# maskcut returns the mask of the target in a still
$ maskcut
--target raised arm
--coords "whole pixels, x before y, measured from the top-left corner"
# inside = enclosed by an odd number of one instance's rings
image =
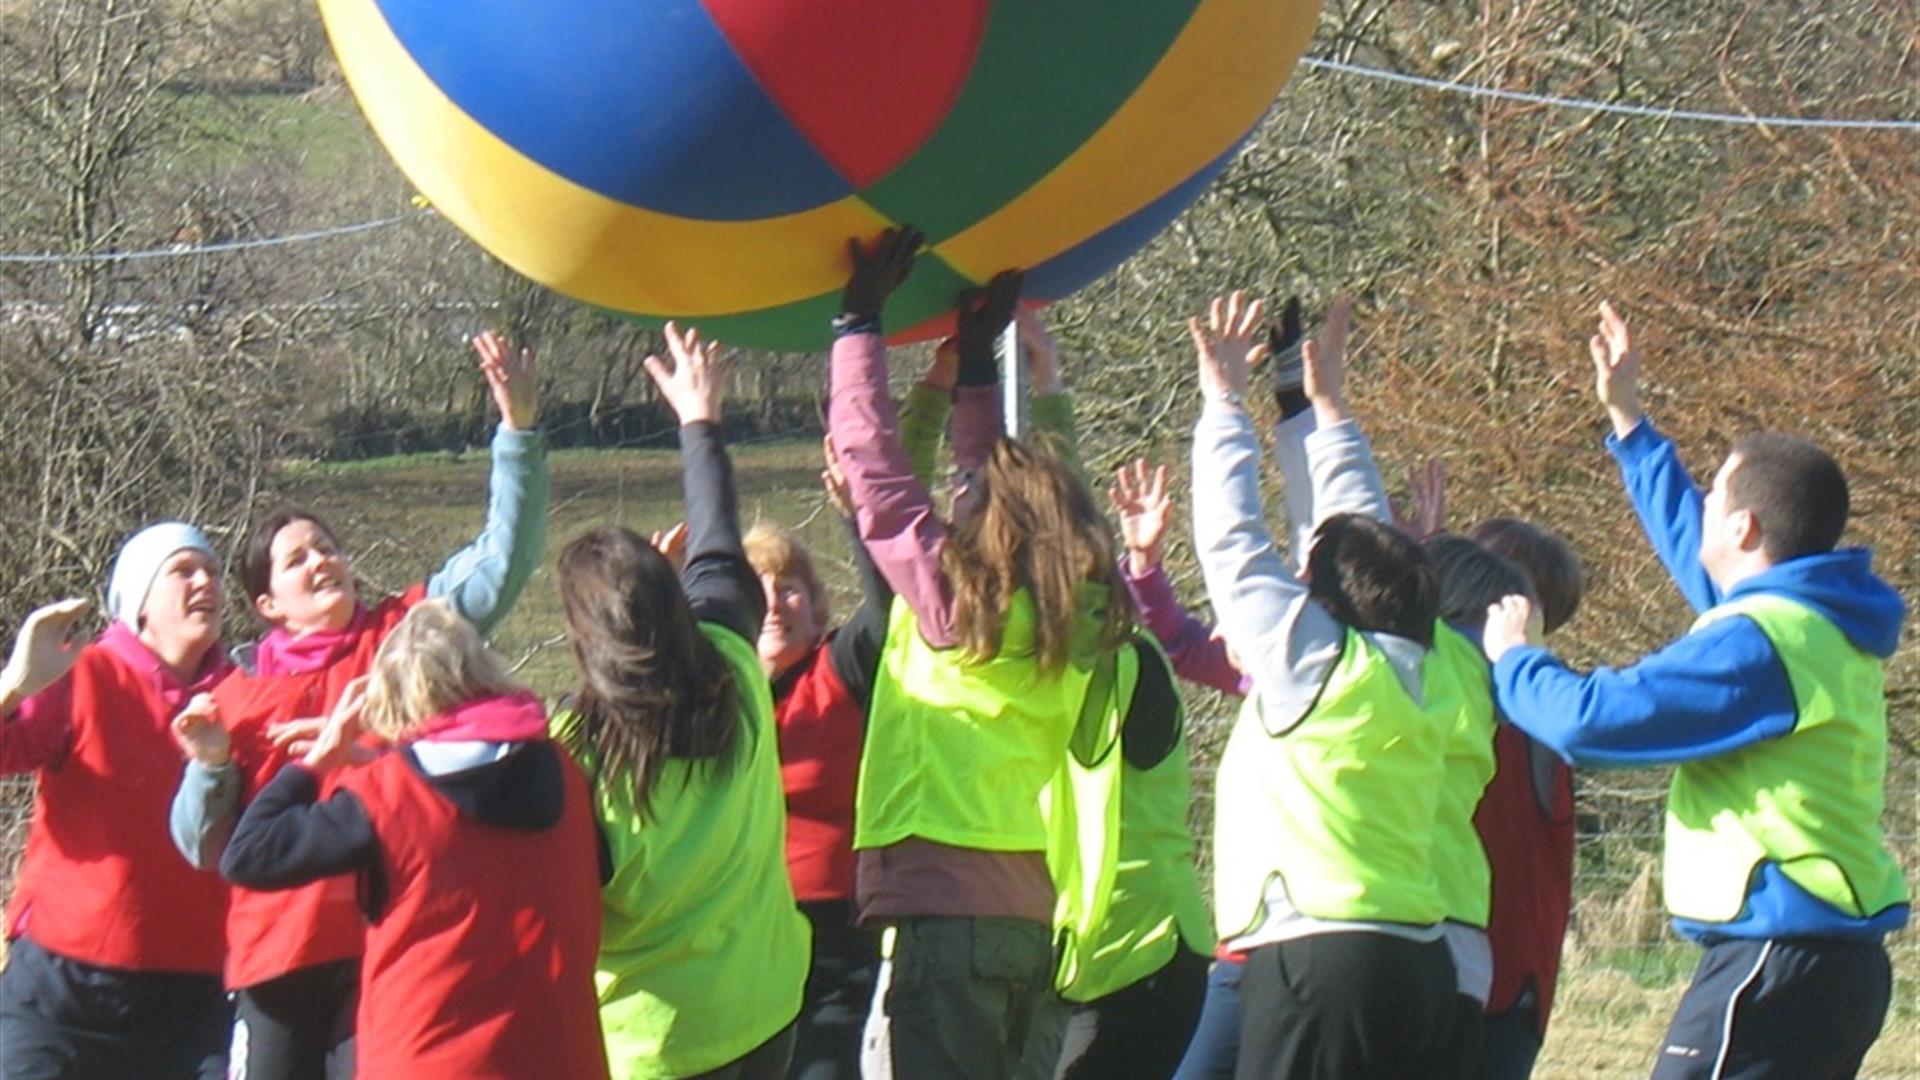
[[[832,503],[842,515],[848,531],[861,592],[861,602],[853,615],[834,632],[829,642],[830,661],[854,700],[864,705],[869,700],[887,630],[893,594],[863,545],[852,517],[852,504],[844,472],[840,467],[831,440],[826,439],[822,480]]]
[[[1015,270],[996,275],[986,287],[962,296],[956,314],[956,343],[960,356],[953,422],[954,465],[957,471],[968,472],[983,467],[994,444],[1004,434],[996,343],[1016,311],[1023,275]]]
[[[1287,730],[1307,712],[1340,653],[1345,630],[1308,596],[1307,588],[1287,569],[1265,524],[1258,483],[1259,444],[1244,405],[1253,336],[1263,313],[1262,305],[1239,294],[1213,302],[1205,328],[1197,317],[1188,323],[1198,355],[1204,406],[1192,440],[1195,548],[1220,627],[1259,692],[1264,721],[1272,731]]]
[[[949,338],[940,344],[927,374],[910,388],[899,409],[900,436],[913,475],[930,490],[934,488],[937,476],[939,446],[953,408],[959,362],[957,342]]]
[[[1075,411],[1071,396],[1064,387],[1057,340],[1036,311],[1017,307],[1014,317],[1029,373],[1031,424],[1035,434],[1046,433],[1054,438],[1057,451],[1065,462],[1077,472],[1081,469]]]
[[[540,561],[545,540],[550,483],[544,437],[535,427],[537,412],[537,370],[531,349],[514,349],[498,335],[488,330],[472,340],[501,419],[492,441],[487,516],[482,532],[472,543],[455,554],[429,579],[427,593],[433,597],[445,597],[486,635],[504,619]]]
[[[1122,575],[1143,625],[1161,645],[1176,675],[1184,679],[1228,693],[1245,694],[1248,683],[1231,659],[1225,643],[1211,628],[1192,616],[1178,600],[1163,567],[1162,542],[1172,512],[1164,466],[1150,468],[1144,458],[1119,468],[1108,494],[1117,512],[1126,551],[1121,564]]]
[[[1304,481],[1313,510],[1309,533],[1327,518],[1348,512],[1389,523],[1394,519],[1371,447],[1352,415],[1346,400],[1346,346],[1350,332],[1353,303],[1349,296],[1337,297],[1318,336],[1300,343],[1304,392],[1312,406],[1315,428],[1301,439],[1306,475],[1285,475],[1289,487]],[[1280,455],[1283,468],[1288,464],[1288,455]],[[1297,531],[1301,523],[1291,522]]]
[[[64,680],[84,646],[73,638],[77,623],[89,605],[82,599],[69,599],[40,607],[31,613],[22,625],[7,663],[0,671],[0,776],[32,771],[60,760],[68,749],[72,735],[70,684]]]
[[[850,240],[854,262],[830,358],[828,427],[847,485],[861,542],[884,580],[916,614],[923,638],[936,647],[953,643],[950,589],[939,569],[939,553],[946,537],[927,486],[915,478],[900,439],[898,414],[888,392],[885,350],[878,315],[886,296],[904,280],[924,238],[914,229],[888,230],[870,251]]]
[[[727,373],[717,342],[702,341],[696,328],[683,333],[670,321],[664,329],[671,362],[649,355],[643,365],[678,418],[687,532],[685,562],[681,575],[689,605],[696,619],[726,626],[750,642],[757,637],[767,601],[745,553],[740,529],[734,476],[719,425]]]
[[[1659,433],[1645,416],[1638,393],[1642,359],[1627,323],[1610,303],[1602,302],[1598,330],[1588,343],[1595,368],[1597,393],[1612,425],[1606,444],[1618,462],[1626,488],[1649,541],[1687,601],[1699,612],[1719,602],[1719,593],[1699,561],[1704,496],[1681,464],[1672,442]]]

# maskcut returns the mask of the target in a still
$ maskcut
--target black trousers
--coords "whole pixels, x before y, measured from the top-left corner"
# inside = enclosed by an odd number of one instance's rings
[[[90,965],[54,954],[24,936],[11,943],[6,969],[0,973],[0,1075],[10,1080],[111,1077],[138,1080],[220,1080],[226,1076],[228,1041],[232,1026],[232,1008],[217,976],[126,971]]]
[[[1445,942],[1415,942],[1380,932],[1326,933],[1255,948],[1248,955],[1241,982],[1242,1024],[1236,1080],[1424,1080],[1451,1076],[1446,1054],[1455,1021],[1456,980]]]
[[[1142,1080],[1167,1080],[1176,1072],[1192,1036],[1206,995],[1209,959],[1181,947],[1159,971],[1110,995],[1073,1007],[1066,1020],[1055,1080],[1099,1080],[1130,1076]]]
[[[896,921],[885,989],[876,995],[869,1034],[873,1039],[873,1074],[904,1080],[1004,1080],[1016,1073],[1034,1017],[1051,989],[1052,957],[1048,926],[1038,922],[1004,917],[911,917]]]
[[[360,969],[359,961],[344,961],[298,969],[271,981],[242,989],[236,993],[236,1020],[232,1051],[234,1080],[349,1080],[353,1075],[353,1038]]]
[[[812,925],[812,963],[805,987],[802,1009],[795,1026],[796,1041],[787,1075],[792,1080],[858,1080],[863,1028],[871,1008],[874,983],[880,959],[878,931],[857,926],[851,901],[808,901],[798,905]]]
[[[1542,1045],[1535,1004],[1520,1004],[1504,1013],[1488,1015],[1484,1019],[1483,1036],[1478,1068],[1474,1075],[1482,1080],[1529,1080]]]
[[[1485,1021],[1484,1006],[1476,998],[1456,992],[1453,1003],[1452,1016],[1446,1047],[1443,1053],[1443,1075],[1466,1080],[1476,1076],[1482,1052]]]
[[[1781,939],[1723,941],[1707,948],[1664,1038],[1652,1074],[1655,1080],[1843,1080],[1856,1076],[1885,1019],[1891,995],[1891,964],[1883,944],[1878,941]]]

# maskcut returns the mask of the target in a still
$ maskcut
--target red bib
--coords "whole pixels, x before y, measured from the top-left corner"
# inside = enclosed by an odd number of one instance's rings
[[[830,649],[823,645],[816,648],[786,695],[776,703],[777,734],[782,780],[788,811],[786,854],[796,900],[803,901],[852,898],[854,890],[854,854],[852,848],[854,806],[864,728],[864,709],[854,699],[832,664]]]
[[[169,731],[172,713],[154,686],[110,651],[95,644],[82,649],[69,676],[52,691],[66,694],[71,733],[70,749],[57,764],[40,769],[30,833],[6,920],[11,933],[23,930],[48,951],[91,965],[139,971],[214,974],[220,971],[228,888],[216,875],[196,870],[179,855],[169,835],[169,813],[185,762]]]
[[[1487,1010],[1490,1015],[1512,1010],[1529,985],[1534,989],[1538,1027],[1543,1037],[1552,1004],[1570,912],[1574,845],[1574,805],[1571,770],[1562,763],[1554,762],[1550,808],[1544,813],[1535,792],[1528,737],[1503,721],[1496,731],[1497,769],[1475,814],[1475,825],[1490,860],[1492,876],[1489,936],[1493,959],[1493,978]]]
[[[289,890],[258,891],[234,885],[227,923],[226,985],[238,989],[257,985],[305,967],[357,958],[362,951],[364,924],[351,875],[341,875]],[[303,673],[260,677],[236,675],[214,692],[221,720],[230,730],[233,762],[241,769],[246,797],[263,789],[292,758],[268,738],[269,727],[282,721],[327,716],[348,683],[370,671],[375,654],[389,632],[426,593],[422,585],[390,598],[368,612],[355,641],[327,667]],[[322,789],[322,799],[332,789],[331,779]]]
[[[356,1072],[368,1077],[518,1078],[544,1076],[597,1080],[608,1075],[594,979],[601,924],[597,847],[584,775],[563,750],[553,745],[562,767],[566,797],[558,825],[542,831],[514,830],[467,819],[398,751],[343,777],[342,786],[360,798],[378,839],[388,892],[387,907],[366,934],[356,1032]],[[516,752],[541,753],[551,744],[540,743]]]

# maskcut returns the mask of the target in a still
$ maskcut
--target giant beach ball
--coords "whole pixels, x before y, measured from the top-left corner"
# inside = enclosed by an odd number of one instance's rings
[[[890,336],[906,340],[938,333],[958,294],[1010,266],[1028,269],[1027,298],[1050,302],[1091,283],[1147,242],[1201,192],[1258,124],[1302,53],[1318,16],[1318,0],[319,0],[334,48],[365,115],[401,170],[442,215],[518,272],[581,301],[649,322],[677,317],[735,345],[796,350],[822,347],[850,265],[845,241],[908,222],[928,234],[928,253],[884,314]]]

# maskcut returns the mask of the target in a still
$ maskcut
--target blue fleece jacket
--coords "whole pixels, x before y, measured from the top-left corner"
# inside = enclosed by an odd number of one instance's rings
[[[1796,701],[1784,667],[1764,632],[1750,619],[1733,616],[1696,630],[1628,667],[1576,674],[1540,647],[1510,649],[1493,668],[1498,705],[1510,720],[1572,764],[1590,769],[1675,764],[1728,753],[1788,733],[1796,723]],[[1806,604],[1833,622],[1857,647],[1884,660],[1895,650],[1905,609],[1899,594],[1872,573],[1870,551],[1856,548],[1789,560],[1743,580],[1722,596],[1699,563],[1703,497],[1681,464],[1671,442],[1645,420],[1624,438],[1607,438],[1649,540],[1688,601],[1698,612],[1750,594],[1777,594]],[[1708,925],[1675,919],[1676,930],[1693,939],[1801,937],[1876,937],[1906,924],[1909,908],[1901,905],[1869,919],[1854,918],[1805,892],[1769,862],[1750,880],[1746,907],[1733,923]]]

